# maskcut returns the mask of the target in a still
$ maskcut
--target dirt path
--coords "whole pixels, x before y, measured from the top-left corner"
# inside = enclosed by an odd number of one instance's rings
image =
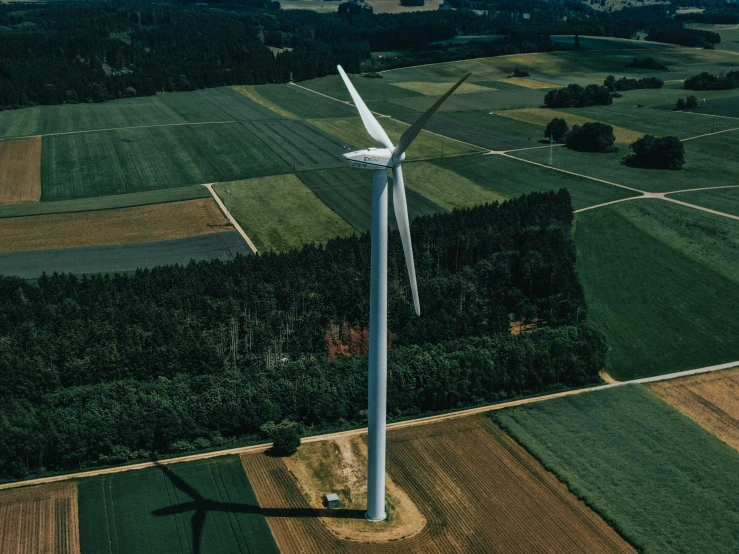
[[[633,380],[616,382],[587,388],[569,390],[561,392],[516,400],[405,421],[387,424],[387,429],[397,429],[424,425],[517,406],[521,406],[557,398],[607,389],[620,386],[651,383],[739,367],[739,360],[728,363]],[[124,472],[155,467],[154,461],[110,468],[9,483],[0,485],[0,490],[29,486]],[[270,449],[271,443],[201,453],[162,460],[157,463],[165,465],[213,458],[227,455],[260,452]],[[309,443],[342,438],[365,434],[368,428],[360,428],[351,430],[302,438],[301,443]]]
[[[605,383],[610,384],[618,383],[618,381],[614,379],[611,375],[604,370],[602,370],[599,374]]]
[[[215,183],[201,185],[207,188],[223,213],[234,227],[244,239],[255,255],[259,252],[254,244],[238,223],[227,209],[218,195],[212,188]]]

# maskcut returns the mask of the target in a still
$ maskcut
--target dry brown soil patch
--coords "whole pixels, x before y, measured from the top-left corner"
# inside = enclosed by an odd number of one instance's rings
[[[136,207],[63,214],[56,214],[0,219],[0,252],[26,251],[59,248],[160,241],[228,230],[232,229],[212,198],[192,200]]]
[[[39,202],[41,195],[41,154],[42,140],[40,136],[20,139],[0,141],[0,204],[4,204],[24,202]]]
[[[304,444],[296,454],[283,460],[289,471],[296,477],[299,488],[310,505],[317,509],[323,508],[323,495],[330,492],[338,493],[342,508],[346,510],[365,511],[367,498],[367,447],[364,437],[354,436],[333,440]],[[407,495],[388,477],[386,482],[388,519],[380,523],[370,522],[363,518],[321,518],[325,526],[338,537],[363,542],[379,542],[410,537],[420,532],[426,524],[425,519]]]
[[[80,552],[77,492],[76,483],[70,481],[54,484],[20,488],[0,492],[0,551],[4,554],[76,554]]]
[[[662,398],[725,442],[739,451],[739,368],[715,372],[655,383],[649,387]]]
[[[422,531],[413,537],[382,543],[362,543],[340,539],[327,528],[321,518],[311,515],[310,506],[284,461],[261,454],[243,455],[244,466],[262,507],[277,510],[267,518],[281,552],[352,552],[433,553],[437,552],[494,553],[566,552],[570,553],[635,552],[632,548],[595,513],[571,494],[565,486],[517,443],[485,417],[473,416],[439,423],[390,431],[388,437],[388,471],[394,482],[405,491],[427,521]]]

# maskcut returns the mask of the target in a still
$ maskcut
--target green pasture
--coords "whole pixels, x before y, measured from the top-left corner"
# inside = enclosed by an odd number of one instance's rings
[[[739,228],[736,221],[656,199],[639,199],[576,214],[574,236],[578,252],[577,269],[584,288],[590,321],[605,334],[609,345],[608,369],[618,379],[642,377],[708,366],[739,359],[739,322],[735,316],[738,310],[739,262],[735,254],[739,243]]]
[[[739,188],[726,188],[724,189],[702,190],[675,194],[671,195],[674,199],[739,217]]]
[[[483,149],[454,140],[447,137],[440,136],[424,130],[418,136],[407,151],[407,158],[415,161],[427,159],[438,158],[442,156],[456,156],[483,152]],[[308,120],[310,123],[326,132],[343,141],[361,148],[380,146],[368,134],[358,116],[353,118],[325,119]],[[409,125],[391,118],[383,118],[379,120],[392,142],[396,144]]]
[[[196,93],[184,92],[159,94],[148,97],[122,99],[96,104],[84,104],[49,106],[40,106],[15,110],[0,111],[0,138],[86,131],[100,129],[112,129],[130,127],[223,121],[233,119],[210,104],[203,101]]]
[[[609,186],[604,184],[555,171],[498,155],[485,155],[435,160],[430,163],[451,171],[475,183],[482,188],[492,191],[504,197],[511,198],[536,191],[554,191],[567,188],[572,198],[574,208],[578,209],[636,195],[627,190]]]
[[[372,193],[372,171],[343,168],[301,172],[298,175],[301,181],[326,205],[358,232],[368,232],[371,227]],[[442,212],[444,208],[414,190],[415,184],[411,186],[415,163],[407,163],[403,167],[409,216],[411,220],[419,216]],[[392,180],[391,178],[388,198],[389,204],[389,223],[392,228],[396,228],[393,205]]]
[[[670,192],[689,189],[710,187],[736,184],[736,167],[735,154],[739,149],[739,130],[685,141],[685,164],[682,170],[658,170],[633,168],[622,164],[622,160],[631,150],[623,144],[618,152],[606,154],[576,152],[563,147],[555,149],[553,163],[554,167],[650,192]],[[512,153],[514,156],[544,164],[548,162],[548,149],[538,149]],[[685,115],[686,118],[700,117]]]
[[[739,453],[642,387],[631,385],[608,390],[581,394],[496,413],[493,418],[532,453],[642,553],[691,553],[695,552],[732,553],[739,551]]]
[[[278,553],[277,547],[238,456],[230,456],[209,460],[171,465],[165,469],[153,468],[79,480],[79,513],[81,554],[190,554],[196,552],[194,539],[198,525],[202,523],[201,551],[240,554]]]
[[[290,168],[260,140],[244,126],[236,122],[209,125],[159,127],[52,136],[44,138],[42,153],[42,201],[62,200],[136,192],[284,173]]]
[[[721,37],[721,42],[715,45],[716,49],[739,53],[739,25],[703,24],[690,24],[686,27],[705,30],[719,33]]]
[[[296,85],[281,84],[277,85],[263,85],[253,87],[259,94],[271,102],[303,119],[336,118],[346,117],[357,112],[355,107],[347,105],[342,105],[328,98],[322,97],[304,89]]]
[[[323,243],[337,236],[346,236],[354,233],[354,229],[328,206],[293,174],[216,184],[214,188],[226,205],[228,200],[225,190],[228,185],[231,191],[231,213],[261,252],[272,250],[283,251],[301,247],[308,242]]]
[[[210,193],[205,187],[197,185],[190,186],[133,193],[58,201],[33,203],[29,202],[17,204],[0,205],[0,218],[89,211],[131,207],[181,201],[209,197]]]

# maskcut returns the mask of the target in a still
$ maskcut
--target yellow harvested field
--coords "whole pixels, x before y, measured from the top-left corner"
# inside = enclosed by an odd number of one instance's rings
[[[418,554],[447,552],[525,554],[536,552],[599,553],[633,553],[634,549],[516,442],[486,417],[473,416],[426,425],[393,430],[388,433],[388,474],[396,485],[406,493],[426,521],[422,530],[410,536],[384,542],[369,542],[337,537],[324,523],[325,518],[362,518],[361,510],[344,509],[316,510],[308,503],[289,467],[292,462],[260,453],[242,455],[243,464],[280,550],[285,554],[311,552]]]
[[[534,79],[528,78],[509,78],[501,82],[503,82],[527,88],[534,89],[548,89],[557,88],[558,85]]]
[[[0,492],[0,553],[5,554],[78,554],[80,550],[78,508],[76,482],[67,481],[48,485],[11,489]]]
[[[288,119],[300,119],[297,115],[285,109],[266,98],[262,95],[252,86],[232,86],[230,88],[254,101],[281,116]]]
[[[447,92],[453,86],[454,82],[423,82],[409,81],[407,82],[397,82],[391,84],[394,86],[419,93],[428,96],[441,96]],[[498,89],[467,83],[463,83],[453,94],[467,94],[483,92],[490,92]]]
[[[0,218],[0,252],[12,252],[100,245],[148,242],[182,238],[232,229],[212,198],[193,200],[136,207],[73,213],[9,218]]]
[[[506,117],[511,119],[544,127],[554,118],[561,118],[565,119],[570,127],[576,124],[581,126],[585,123],[598,121],[593,119],[569,113],[564,111],[546,108],[523,108],[521,109],[505,110],[496,112],[496,115]],[[638,139],[643,137],[644,133],[616,126],[613,126],[616,142],[623,143],[631,143]]]
[[[21,139],[0,141],[0,204],[5,204],[23,202],[39,202],[41,195],[41,156],[42,140],[40,136],[35,136]]]
[[[689,417],[728,444],[739,451],[739,367],[729,370],[709,373],[661,382],[650,385],[651,390]]]

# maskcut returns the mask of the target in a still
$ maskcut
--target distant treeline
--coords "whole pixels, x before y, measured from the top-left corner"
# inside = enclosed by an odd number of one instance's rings
[[[684,81],[684,88],[690,90],[726,90],[739,88],[739,71],[734,71],[721,75],[717,76],[707,72],[703,72]]]
[[[18,477],[45,470],[63,470],[132,458],[154,451],[170,452],[256,435],[263,423],[288,418],[317,429],[363,423],[366,413],[366,357],[337,357],[337,343],[355,344],[348,329],[364,330],[368,317],[370,239],[365,234],[291,252],[144,270],[125,276],[44,276],[35,283],[0,277],[0,477]],[[582,326],[586,316],[583,293],[575,271],[575,250],[570,235],[573,208],[568,193],[537,193],[507,202],[416,219],[412,228],[423,316],[414,315],[398,233],[391,234],[389,268],[390,390],[389,413],[394,417],[595,382],[604,363],[605,347],[601,335]],[[534,333],[510,335],[510,320],[546,327]]]
[[[710,47],[721,42],[721,38],[719,34],[714,32],[708,31],[683,28],[679,26],[671,26],[667,27],[659,27],[651,30],[645,40],[674,44],[689,47]]]

